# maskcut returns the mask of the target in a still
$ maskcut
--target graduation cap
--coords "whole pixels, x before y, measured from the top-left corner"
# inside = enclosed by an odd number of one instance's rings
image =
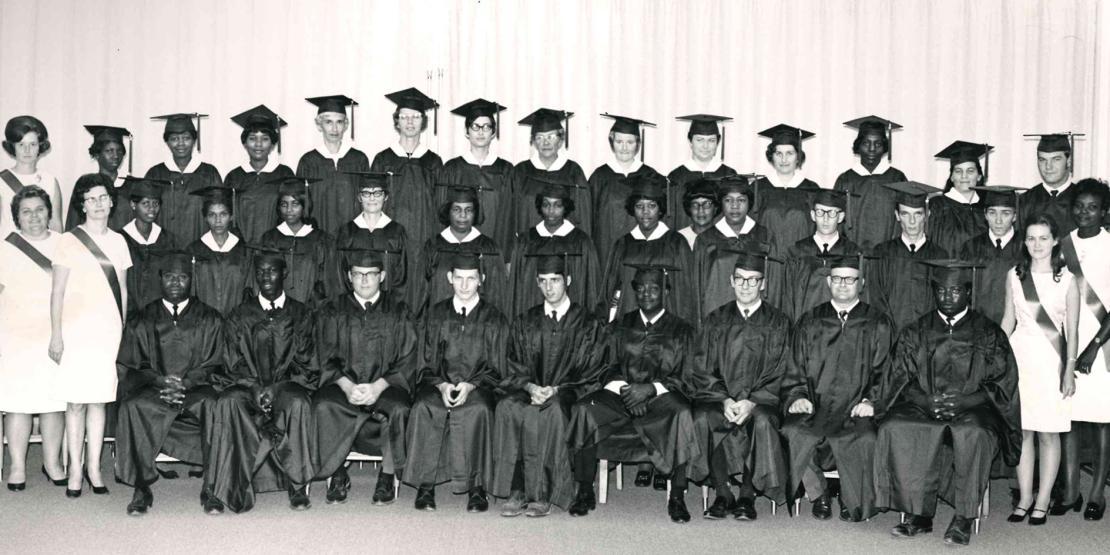
[[[310,185],[324,180],[321,178],[314,178],[292,175],[281,175],[270,178],[264,183],[268,185],[278,185],[278,196],[295,195],[302,195],[307,194]]]
[[[261,104],[257,106],[230,118],[235,123],[246,130],[251,130],[268,129],[275,133],[277,137],[277,144],[278,152],[281,153],[281,128],[289,124],[277,114],[264,105]]]
[[[569,120],[575,113],[563,110],[544,108],[540,108],[519,121],[518,124],[530,126],[532,130],[532,134],[546,132],[561,129],[565,129],[565,144],[568,149],[570,146],[570,131]]]
[[[450,112],[466,119],[476,119],[480,117],[488,117],[495,121],[495,136],[499,139],[500,128],[499,113],[507,108],[495,102],[479,98],[461,105]]]
[[[433,99],[417,89],[412,87],[406,89],[387,94],[384,96],[398,106],[398,109],[403,108],[419,111],[426,116],[426,110],[433,110],[434,114],[433,130],[433,134],[438,135],[438,110],[439,104]]]
[[[887,142],[887,151],[888,161],[892,160],[892,139],[893,131],[904,128],[903,126],[887,119],[873,115],[869,115],[845,122],[843,124],[858,130],[857,141],[868,132],[875,131],[881,132]]]
[[[719,126],[718,122],[725,122],[732,121],[731,117],[708,114],[691,114],[693,115],[679,116],[676,119],[690,122],[689,135],[714,135],[720,137],[720,156],[723,161],[725,154],[725,130],[723,126]]]
[[[193,113],[177,113],[151,117],[152,120],[162,120],[166,121],[163,136],[164,138],[170,134],[179,133],[190,133],[196,137],[196,148],[197,152],[201,152],[201,140],[200,127],[201,119],[209,117],[207,114]]]
[[[790,144],[788,145],[799,145],[803,141],[816,135],[812,132],[785,124],[779,124],[759,132],[758,135],[771,139],[771,146]]]
[[[541,190],[536,195],[542,197],[569,200],[572,196],[571,189],[586,189],[587,187],[574,182],[559,181],[541,174],[527,175],[526,180],[541,183]]]
[[[654,200],[664,205],[667,214],[671,214],[669,189],[670,181],[665,177],[656,173],[648,172],[630,174],[619,181],[630,188],[628,197],[639,197]]]
[[[123,140],[126,136],[127,142],[126,148],[128,156],[128,173],[133,173],[132,150],[132,141],[133,137],[130,131],[125,128],[112,126],[100,125],[85,125],[84,127],[93,137],[94,143],[104,141],[116,142],[123,145]]]
[[[459,243],[437,249],[438,252],[443,253],[450,256],[451,266],[451,270],[478,270],[485,274],[481,269],[482,259],[488,255],[501,255],[500,251],[493,249],[483,249],[477,246],[466,243]]]
[[[541,247],[534,252],[525,254],[525,258],[532,258],[536,259],[535,274],[560,274],[570,278],[569,269],[569,257],[574,256],[582,256],[582,252],[572,252],[560,249],[549,242],[541,245]]]
[[[342,253],[348,269],[355,267],[372,268],[377,268],[384,272],[387,271],[385,261],[387,257],[382,256],[388,254],[400,254],[401,251],[366,247],[345,247],[337,250]]]
[[[750,206],[748,211],[754,211],[757,204],[757,190],[751,181],[751,177],[763,177],[756,174],[733,174],[735,175],[717,176],[708,177],[705,179],[715,184],[719,200],[722,200],[727,194],[735,192],[741,193],[748,197]]]
[[[161,200],[163,192],[162,187],[172,185],[171,181],[151,178],[140,178],[129,175],[125,177],[125,182],[129,187],[128,192],[129,198],[148,198]]]
[[[152,257],[153,265],[161,272],[179,271],[185,273],[189,273],[191,278],[195,283],[196,269],[198,263],[211,261],[215,257],[208,255],[200,254],[180,249],[165,249],[155,248],[147,251]]]
[[[330,95],[325,96],[306,98],[306,101],[310,102],[318,107],[317,115],[328,113],[338,113],[347,115],[347,108],[349,105],[351,110],[349,118],[352,141],[355,137],[355,107],[359,105],[355,100],[344,95]]]
[[[749,250],[735,248],[729,245],[724,245],[720,250],[738,255],[732,268],[766,273],[766,266],[769,261],[776,262],[782,264],[783,260],[770,256],[769,252]]]
[[[854,254],[824,254],[820,253],[814,256],[821,261],[822,265],[831,269],[840,268],[850,268],[859,270],[862,276],[865,269],[865,261],[879,259],[880,257],[865,254],[862,250]]]
[[[602,113],[602,117],[610,118],[615,120],[609,132],[637,135],[639,138],[639,142],[641,161],[644,161],[644,142],[645,138],[644,133],[644,127],[655,127],[654,123],[649,122],[635,118]]]
[[[897,204],[906,206],[910,208],[924,208],[929,196],[940,194],[943,192],[941,189],[917,182],[911,181],[904,181],[906,182],[884,183],[883,186],[896,192],[897,194]]]
[[[624,263],[624,266],[630,267],[636,269],[631,281],[642,282],[643,278],[650,277],[659,279],[662,286],[663,295],[665,297],[669,288],[670,274],[681,271],[681,269],[673,265],[661,263]]]
[[[975,262],[951,258],[946,259],[930,259],[917,261],[930,267],[930,281],[941,283],[957,280],[961,283],[972,283],[972,298],[974,298],[974,288],[976,272],[985,265]]]
[[[392,183],[393,172],[350,171],[343,171],[344,174],[355,176],[359,177],[358,191],[374,188],[381,188],[387,191]]]
[[[989,174],[989,156],[994,147],[988,144],[981,144],[957,140],[936,154],[934,157],[948,159],[951,167],[967,162],[977,162],[981,156],[984,158],[983,174],[984,174],[984,184]]]
[[[976,191],[982,193],[981,198],[979,203],[984,209],[992,207],[1013,207],[1016,213],[1020,207],[1020,192],[1025,190],[1017,187],[1002,185],[987,185],[983,186],[974,186],[970,188]]]
[[[1077,133],[1069,131],[1054,133],[1042,133],[1024,134],[1023,137],[1039,137],[1037,152],[1066,152],[1071,163],[1069,170],[1074,167],[1074,147],[1075,137],[1085,137],[1086,135],[1082,133]]]
[[[222,186],[207,186],[189,193],[191,195],[201,197],[204,201],[213,203],[224,204],[231,207],[235,197],[235,193],[234,189],[226,187]]]
[[[264,261],[269,261],[273,262],[278,261],[282,262],[283,266],[285,265],[285,255],[290,254],[293,249],[282,249],[272,246],[254,243],[249,243],[245,246],[252,254],[252,259],[255,264]]]

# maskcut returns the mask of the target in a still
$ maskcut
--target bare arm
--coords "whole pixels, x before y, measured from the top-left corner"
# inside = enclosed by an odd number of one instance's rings
[[[1016,320],[1013,303],[1012,289],[1007,281],[1005,293],[1004,312],[1001,322],[1001,327],[1004,332],[1008,336],[1012,334],[1016,326]]]
[[[56,363],[60,362],[64,348],[62,337],[62,316],[64,300],[69,273],[69,269],[63,266],[54,266],[52,276],[52,289],[50,306],[51,326],[52,332],[48,354]]]
[[[62,195],[58,181],[55,177],[52,187],[47,191],[51,199],[52,209],[48,226],[50,230],[60,233],[63,232],[63,217],[62,212],[63,208]]]

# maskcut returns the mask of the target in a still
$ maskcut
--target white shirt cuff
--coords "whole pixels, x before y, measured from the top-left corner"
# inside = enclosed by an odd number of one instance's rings
[[[662,384],[658,382],[654,382],[653,384],[655,388],[656,393],[657,397],[663,394],[668,393],[668,391]]]
[[[622,387],[629,384],[626,381],[614,380],[605,385],[604,389],[608,390],[614,393],[619,395]]]

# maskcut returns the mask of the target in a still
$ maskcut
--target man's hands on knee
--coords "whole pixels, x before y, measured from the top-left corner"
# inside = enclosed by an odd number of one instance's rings
[[[747,399],[736,401],[727,398],[723,403],[723,407],[724,417],[731,423],[737,425],[741,425],[750,417],[752,410],[756,407],[755,403]]]
[[[852,408],[850,415],[853,418],[869,418],[874,417],[874,408],[872,404],[869,400],[864,399]]]
[[[621,397],[626,409],[634,416],[643,416],[647,411],[647,402],[656,395],[656,390],[654,384],[650,383],[642,384],[628,384],[622,387],[620,391]]]
[[[445,382],[438,385],[437,388],[441,394],[444,405],[448,408],[453,408],[461,406],[466,403],[469,395],[477,387],[467,382],[462,382],[458,384],[450,384]]]
[[[803,398],[795,400],[788,408],[787,411],[790,414],[813,414],[814,410],[814,406],[810,400]]]
[[[375,404],[382,393],[388,386],[384,380],[380,379],[372,383],[362,383],[356,384],[347,378],[340,378],[337,383],[343,391],[346,396],[349,403],[360,406],[366,406]]]
[[[183,403],[185,395],[185,387],[181,378],[177,376],[167,376],[160,379],[158,384],[159,390],[159,398],[168,405],[176,407],[180,407]]]
[[[558,387],[552,386],[539,386],[532,383],[525,384],[524,390],[530,395],[530,401],[532,405],[542,405],[555,395]]]

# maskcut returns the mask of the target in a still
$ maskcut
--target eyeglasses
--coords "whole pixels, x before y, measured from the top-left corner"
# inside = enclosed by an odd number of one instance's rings
[[[384,190],[380,190],[366,191],[359,191],[359,197],[365,199],[371,198],[372,199],[381,199],[385,197],[386,193]]]
[[[814,213],[816,217],[821,218],[836,218],[842,212],[838,209],[814,209]]]
[[[854,285],[859,281],[860,277],[840,276],[830,276],[830,280],[833,285]]]
[[[421,115],[401,115],[403,116],[398,116],[398,120],[407,122],[418,121],[422,120],[423,116]]]
[[[95,197],[86,197],[84,201],[87,204],[104,204],[108,203],[111,199],[110,195],[105,194]]]
[[[734,283],[742,287],[747,287],[749,288],[758,286],[763,280],[765,277],[760,276],[756,277],[751,277],[747,278],[737,277],[733,277]]]
[[[492,131],[494,125],[490,124],[479,124],[475,123],[471,124],[469,128],[471,131],[478,132],[486,131],[487,132]]]

